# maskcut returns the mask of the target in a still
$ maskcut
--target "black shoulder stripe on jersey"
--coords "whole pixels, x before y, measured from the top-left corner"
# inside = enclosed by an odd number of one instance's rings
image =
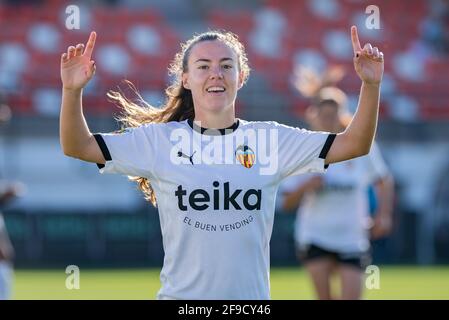
[[[331,147],[336,136],[336,134],[329,134],[323,147],[319,155],[319,158],[324,159],[325,159]]]
[[[106,161],[111,161],[112,159],[110,153],[104,140],[101,134],[94,134],[94,137],[98,144]],[[100,169],[104,167],[104,165],[103,164],[99,164],[97,163],[98,168]]]
[[[318,158],[325,159],[333,143],[335,138],[336,138],[336,134],[329,134],[323,147]],[[329,166],[329,164],[326,164],[324,167],[326,170]]]

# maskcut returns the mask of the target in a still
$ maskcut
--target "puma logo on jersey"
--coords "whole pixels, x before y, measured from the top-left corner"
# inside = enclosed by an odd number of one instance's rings
[[[243,193],[244,190],[240,189],[233,190],[231,194],[230,183],[226,181],[221,189],[218,181],[213,181],[213,187],[214,187],[212,197],[205,189],[196,189],[187,194],[187,190],[180,184],[175,192],[175,195],[178,199],[178,208],[182,211],[187,211],[188,207],[185,202],[185,195],[188,200],[188,205],[194,210],[202,211],[209,209],[212,205],[214,210],[243,210],[242,207],[248,210],[260,210],[262,197],[262,189],[248,189]]]
[[[186,155],[183,153],[181,152],[183,151],[178,151],[178,157],[188,158],[192,165],[194,165],[193,161],[193,157],[196,152],[195,150],[191,156]]]

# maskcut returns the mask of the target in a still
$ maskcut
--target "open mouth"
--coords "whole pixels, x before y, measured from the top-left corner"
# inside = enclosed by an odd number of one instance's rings
[[[223,87],[219,86],[212,86],[214,87],[210,87],[205,90],[209,93],[212,93],[217,94],[225,92],[227,90]]]

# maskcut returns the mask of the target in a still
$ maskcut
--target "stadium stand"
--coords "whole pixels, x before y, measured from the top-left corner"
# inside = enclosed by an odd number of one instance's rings
[[[364,29],[367,2],[354,0],[255,0],[241,1],[171,0],[161,1],[153,0],[77,1],[80,12],[80,29],[68,30],[66,25],[68,1],[43,0],[39,1],[3,1],[0,5],[0,90],[15,115],[7,128],[2,128],[0,143],[0,167],[6,176],[16,176],[29,186],[30,193],[13,208],[11,234],[18,244],[19,261],[33,261],[38,256],[22,257],[19,252],[34,252],[32,246],[37,245],[31,236],[27,239],[28,229],[39,231],[38,218],[27,218],[32,214],[63,213],[64,209],[86,220],[83,214],[118,208],[124,214],[148,210],[140,195],[121,178],[100,176],[95,166],[87,166],[63,156],[59,146],[58,129],[61,84],[59,67],[60,55],[70,45],[86,42],[90,30],[97,30],[98,38],[94,56],[98,66],[96,75],[84,90],[83,103],[92,132],[105,132],[118,129],[112,117],[117,110],[106,98],[107,91],[121,85],[123,79],[132,80],[145,99],[156,106],[163,102],[163,90],[168,82],[167,68],[182,41],[193,33],[216,28],[236,32],[246,45],[252,70],[249,82],[241,89],[237,103],[237,116],[250,120],[273,120],[292,125],[298,125],[309,102],[298,94],[291,84],[294,68],[299,62],[320,71],[332,65],[342,65],[347,72],[339,84],[349,94],[351,111],[355,108],[360,82],[353,71],[352,54],[348,30],[351,24],[358,24],[361,39],[379,45],[386,56],[386,69],[382,85],[381,120],[377,138],[397,180],[400,198],[398,213],[401,228],[392,240],[392,251],[397,262],[417,260],[421,262],[439,261],[431,258],[419,258],[419,252],[430,252],[428,246],[413,250],[420,241],[416,229],[434,222],[437,245],[435,256],[442,261],[449,261],[448,210],[448,137],[449,103],[447,88],[449,73],[448,1],[438,0],[397,1],[379,0],[375,4],[381,9],[380,30]],[[290,261],[294,261],[293,249],[279,246],[274,249],[274,263],[288,250]],[[292,225],[288,217],[285,221],[273,239],[289,236],[281,230]],[[22,251],[18,242],[22,234],[25,240]],[[432,220],[433,209],[441,218]],[[18,228],[14,229],[14,221],[17,217]]]
[[[20,113],[49,116],[53,113],[36,106],[42,100],[29,98],[52,95],[48,91],[55,89],[53,96],[58,94],[60,84],[58,64],[60,53],[67,44],[85,41],[88,31],[95,29],[99,35],[99,45],[96,52],[99,65],[94,87],[85,98],[89,101],[87,110],[95,114],[109,113],[107,103],[103,98],[107,90],[115,87],[125,78],[134,81],[141,90],[161,91],[167,82],[166,69],[182,38],[177,30],[182,30],[182,25],[170,25],[164,14],[151,7],[142,9],[123,6],[81,6],[81,15],[83,22],[80,30],[66,30],[64,20],[67,16],[64,4],[56,1],[45,1],[40,6],[20,5],[1,5],[0,10],[0,83],[12,107]],[[351,71],[350,46],[347,30],[348,23],[363,23],[366,15],[361,14],[360,3],[356,1],[284,1],[268,0],[260,4],[254,3],[251,9],[238,10],[209,7],[205,12],[204,23],[208,27],[227,29],[237,33],[247,45],[251,65],[257,77],[262,77],[269,85],[269,91],[261,90],[252,96],[280,94],[287,97],[292,114],[301,114],[306,103],[291,87],[291,74],[296,63],[314,63],[319,70],[333,64],[341,64]],[[447,102],[443,99],[449,66],[446,61],[448,36],[444,34],[444,12],[448,11],[448,7],[437,7],[436,2],[417,1],[410,5],[406,2],[384,1],[376,3],[381,9],[381,30],[361,31],[362,35],[382,43],[387,59],[386,72],[394,83],[397,95],[404,95],[418,107],[415,118],[429,120],[449,117]],[[356,76],[349,71],[341,84],[351,91],[357,92],[358,82]],[[404,119],[390,111],[394,99],[382,105],[382,117]],[[46,95],[34,93],[43,89],[47,91]]]

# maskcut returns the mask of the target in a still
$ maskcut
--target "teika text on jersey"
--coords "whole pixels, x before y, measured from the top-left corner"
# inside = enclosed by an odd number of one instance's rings
[[[249,210],[260,210],[262,195],[262,189],[251,189],[245,190],[239,189],[231,190],[229,182],[225,182],[221,189],[219,181],[213,181],[213,187],[214,187],[212,196],[205,189],[195,189],[188,193],[188,190],[184,189],[180,184],[175,192],[175,195],[178,199],[178,206],[181,211],[188,211],[184,195],[188,200],[188,205],[194,210],[202,211],[210,208],[211,207],[215,210],[243,210],[242,208]]]

